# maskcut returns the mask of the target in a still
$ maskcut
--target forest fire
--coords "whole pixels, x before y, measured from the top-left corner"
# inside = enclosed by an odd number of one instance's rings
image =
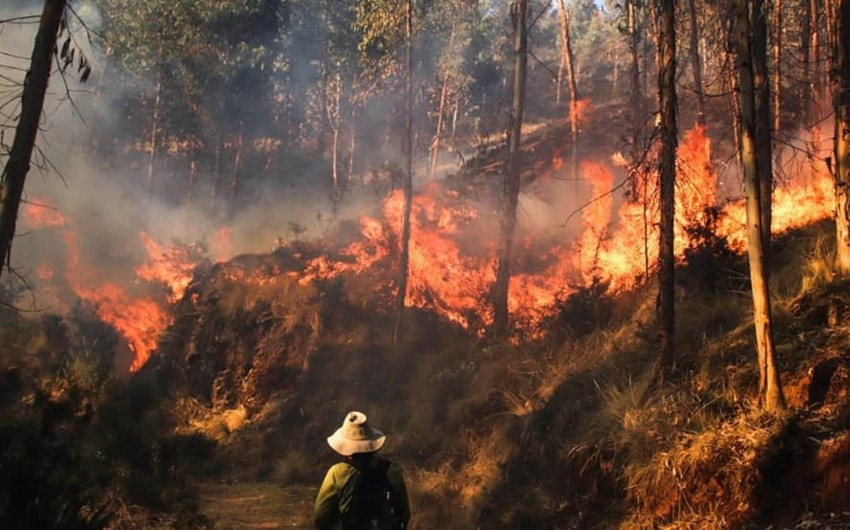
[[[624,200],[615,191],[614,169],[603,163],[585,161],[580,167],[590,202],[581,212],[580,234],[569,240],[561,227],[545,234],[525,233],[518,249],[509,291],[509,307],[517,334],[528,337],[540,336],[543,322],[556,314],[558,303],[579,287],[601,282],[613,292],[634,287],[651,271],[657,259],[657,174],[650,172],[636,175],[631,200]],[[407,305],[432,311],[480,335],[493,320],[488,297],[495,279],[496,246],[491,235],[493,222],[455,191],[434,182],[415,195],[411,216],[412,227]],[[31,229],[52,229],[60,232],[68,254],[64,277],[46,263],[35,271],[44,283],[54,283],[62,276],[77,297],[91,303],[99,318],[119,331],[135,355],[130,371],[141,368],[156,348],[159,338],[171,322],[169,305],[177,304],[191,282],[196,266],[205,254],[200,245],[162,244],[143,231],[139,236],[148,258],[135,269],[137,280],[164,287],[165,292],[134,296],[114,282],[100,281],[96,271],[83,261],[79,238],[61,212],[42,200],[25,208],[23,220]],[[304,284],[378,270],[376,290],[391,292],[396,280],[396,260],[403,200],[400,190],[385,198],[380,218],[366,215],[360,218],[360,236],[338,251],[306,259],[290,245],[285,245],[297,259],[305,260],[302,269],[285,272]],[[717,181],[709,160],[710,146],[704,128],[696,127],[685,135],[678,151],[676,253],[680,258],[689,244],[686,227],[706,222],[706,208],[722,206],[717,235],[727,238],[733,251],[745,251],[744,206],[738,202],[718,206]],[[774,197],[774,230],[784,231],[831,215],[832,181],[823,172],[778,188]],[[211,244],[216,255],[226,255],[231,232],[222,227]]]

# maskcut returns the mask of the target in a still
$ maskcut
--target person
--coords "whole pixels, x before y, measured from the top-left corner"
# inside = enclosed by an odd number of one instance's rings
[[[401,530],[407,528],[410,517],[410,510],[406,487],[401,468],[393,462],[378,457],[377,453],[386,441],[386,435],[380,430],[369,425],[366,415],[355,410],[347,414],[341,426],[326,441],[334,451],[343,457],[343,461],[334,465],[328,470],[315,500],[314,513],[314,525],[316,530]]]

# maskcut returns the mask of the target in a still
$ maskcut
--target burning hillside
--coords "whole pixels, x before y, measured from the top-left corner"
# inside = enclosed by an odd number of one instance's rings
[[[545,228],[525,226],[510,285],[509,306],[517,336],[536,337],[545,332],[546,321],[557,314],[559,305],[578,287],[600,282],[614,292],[631,288],[643,281],[657,259],[657,176],[653,173],[635,174],[631,199],[625,200],[617,190],[622,171],[607,162],[584,162],[581,168],[587,205],[563,227],[556,223],[568,218],[569,211]],[[173,309],[192,283],[198,265],[208,260],[209,250],[195,242],[162,244],[145,232],[138,234],[138,244],[145,249],[147,258],[135,268],[135,276],[127,286],[98,277],[97,266],[84,258],[79,237],[72,223],[46,200],[38,199],[25,207],[23,223],[28,229],[55,233],[67,256],[64,265],[42,262],[37,269],[40,286],[59,309],[70,307],[66,292],[90,304],[101,319],[116,328],[135,354],[130,369],[134,372],[146,363],[173,319]],[[496,244],[491,239],[499,220],[484,200],[470,202],[463,177],[443,182],[432,182],[417,193],[413,202],[410,271],[407,305],[431,312],[480,336],[493,320],[488,296],[495,280]],[[403,195],[397,190],[386,197],[378,214],[361,216],[358,233],[341,245],[328,241],[282,243],[274,254],[288,256],[284,262],[261,272],[224,266],[227,281],[259,286],[284,280],[297,289],[324,289],[335,282],[371,284],[350,303],[382,313],[387,313],[397,276],[396,266]],[[736,252],[744,250],[744,205],[739,201],[723,204],[717,192],[717,178],[707,157],[710,150],[704,129],[697,127],[686,134],[678,156],[679,184],[677,188],[676,254],[681,258],[689,244],[687,227],[708,223],[707,208],[720,208],[719,226],[713,228]],[[803,174],[776,189],[773,228],[778,233],[831,216],[832,184],[825,171]],[[560,166],[555,163],[536,179],[543,182],[529,190],[527,199],[567,205],[558,195],[567,193],[556,177]],[[219,230],[218,239],[227,238],[226,228]]]

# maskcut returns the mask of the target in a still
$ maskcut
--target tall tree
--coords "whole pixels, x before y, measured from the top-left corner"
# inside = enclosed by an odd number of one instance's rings
[[[520,188],[520,157],[521,135],[524,111],[527,71],[527,20],[528,0],[516,0],[510,8],[514,27],[514,64],[512,109],[507,130],[507,157],[504,174],[504,207],[502,227],[502,243],[498,260],[496,280],[493,292],[494,301],[493,334],[497,337],[503,337],[507,335],[509,321],[508,306],[510,275],[510,267],[516,226],[518,199]]]
[[[778,134],[781,129],[781,90],[782,68],[781,60],[782,56],[783,28],[782,19],[783,21],[782,0],[774,0],[773,50],[773,60],[774,64],[773,81],[773,92],[774,106],[773,110],[774,134]]]
[[[0,182],[0,261],[0,274],[2,274],[2,263],[7,263],[10,257],[11,246],[26,178],[30,168],[32,154],[34,149],[52,65],[52,61],[61,22],[63,18],[66,5],[66,0],[45,0],[28,71],[25,78],[21,100],[21,108],[13,142]]]
[[[699,36],[700,34],[696,6],[696,0],[687,0],[690,26],[690,55],[694,84],[694,88],[697,98],[697,108],[698,112],[697,121],[698,125],[705,125],[705,95],[703,90],[702,73],[702,63],[699,46]]]
[[[772,191],[773,185],[772,162],[772,139],[770,113],[771,106],[767,62],[767,36],[768,32],[766,4],[764,0],[753,0],[752,9],[752,36],[751,43],[754,95],[756,136],[758,163],[758,175],[760,191],[760,204],[762,239],[765,253],[769,255],[771,236],[772,214]]]
[[[838,0],[833,39],[833,93],[835,112],[835,142],[834,146],[835,168],[837,256],[836,264],[837,272],[844,277],[850,276],[850,0]]]
[[[403,329],[407,289],[409,273],[409,253],[411,229],[411,213],[413,197],[413,74],[413,0],[406,0],[406,36],[407,40],[405,60],[406,67],[405,72],[405,169],[403,188],[404,199],[399,267],[398,293],[396,299],[396,319],[394,328],[393,339],[394,344],[398,344]]]
[[[732,38],[737,60],[740,118],[741,152],[747,201],[747,235],[749,262],[753,301],[757,352],[760,379],[759,390],[759,401],[762,407],[769,411],[780,411],[786,407],[779,378],[772,331],[771,308],[768,284],[767,264],[765,258],[763,239],[760,190],[756,130],[755,90],[753,77],[752,54],[750,46],[752,37],[749,14],[751,0],[735,0],[734,26]]]
[[[675,287],[675,266],[674,243],[676,159],[677,143],[677,100],[675,87],[676,71],[675,0],[660,0],[659,70],[658,79],[661,119],[661,148],[659,174],[660,182],[661,216],[659,256],[660,263],[659,292],[659,308],[661,363],[662,373],[675,365],[674,352],[674,336],[675,310],[674,305]]]
[[[570,101],[569,105],[570,111],[571,143],[571,178],[577,181],[578,177],[579,108],[578,107],[578,94],[575,67],[575,61],[573,53],[570,32],[569,14],[565,4],[565,0],[558,0],[560,29],[561,30],[562,50],[562,60],[566,68],[568,86]]]
[[[632,164],[636,164],[640,157],[640,149],[638,139],[642,125],[643,116],[642,107],[643,96],[641,92],[640,75],[639,50],[640,40],[637,23],[638,8],[636,4],[637,0],[626,0],[626,28],[628,40],[628,50],[630,58],[629,81],[630,90],[629,105],[631,113],[632,139]]]

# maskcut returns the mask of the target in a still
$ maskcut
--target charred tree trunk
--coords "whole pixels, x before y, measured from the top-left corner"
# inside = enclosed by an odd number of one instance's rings
[[[839,0],[835,19],[834,50],[834,65],[833,92],[835,111],[835,143],[834,147],[835,167],[837,256],[836,264],[837,272],[844,277],[850,276],[850,0]]]
[[[699,47],[699,29],[695,0],[688,0],[688,7],[690,26],[690,55],[692,66],[695,92],[697,97],[697,111],[698,109],[697,123],[703,127],[705,124],[705,116],[706,112],[705,105],[705,96],[703,91],[702,74],[702,64]]]
[[[762,239],[765,255],[769,256],[771,237],[772,213],[772,189],[773,185],[772,164],[772,139],[770,113],[769,74],[767,68],[767,14],[764,0],[753,0],[752,9],[753,20],[751,45],[755,111],[755,128],[758,162],[758,173],[760,192],[760,206]]]
[[[25,78],[21,100],[21,110],[12,146],[4,169],[0,186],[0,260],[8,264],[21,200],[34,149],[51,69],[53,52],[56,46],[57,35],[66,5],[66,0],[46,0],[43,9],[32,53],[30,67]]]
[[[571,178],[576,182],[578,178],[578,153],[579,131],[579,116],[577,84],[574,63],[569,26],[569,15],[564,0],[558,0],[560,25],[563,50],[563,58],[565,63],[567,75],[570,101],[571,153]]]
[[[507,158],[505,166],[504,187],[504,217],[502,225],[502,243],[498,264],[494,295],[493,335],[501,339],[507,335],[509,320],[508,308],[510,273],[510,263],[512,255],[516,222],[518,199],[520,188],[520,152],[526,83],[527,63],[527,18],[528,0],[517,0],[512,5],[512,14],[514,21],[514,49],[515,55],[512,111],[507,136]]]
[[[413,197],[413,147],[414,143],[413,132],[413,74],[412,70],[413,62],[413,0],[406,0],[406,35],[407,41],[405,63],[406,61],[405,90],[406,119],[405,128],[406,164],[403,187],[404,200],[400,248],[398,291],[396,297],[396,316],[393,334],[393,343],[398,346],[403,331],[407,290],[409,274],[409,253],[411,230],[411,213]]]
[[[660,362],[662,377],[665,372],[675,368],[674,346],[675,299],[675,266],[674,243],[676,158],[677,144],[677,101],[675,88],[676,70],[675,0],[661,0],[659,47],[660,66],[658,80],[661,117],[661,148],[659,174],[660,180],[661,218],[659,249],[659,312],[661,357]]]
[[[768,284],[768,275],[762,238],[763,232],[760,226],[762,217],[760,211],[761,207],[756,132],[756,120],[754,86],[750,45],[749,0],[735,0],[735,24],[732,38],[736,50],[739,81],[741,147],[745,186],[747,198],[747,238],[754,313],[754,320],[760,377],[759,392],[759,401],[762,407],[769,411],[781,411],[786,407],[779,378],[772,332],[771,308]]]

